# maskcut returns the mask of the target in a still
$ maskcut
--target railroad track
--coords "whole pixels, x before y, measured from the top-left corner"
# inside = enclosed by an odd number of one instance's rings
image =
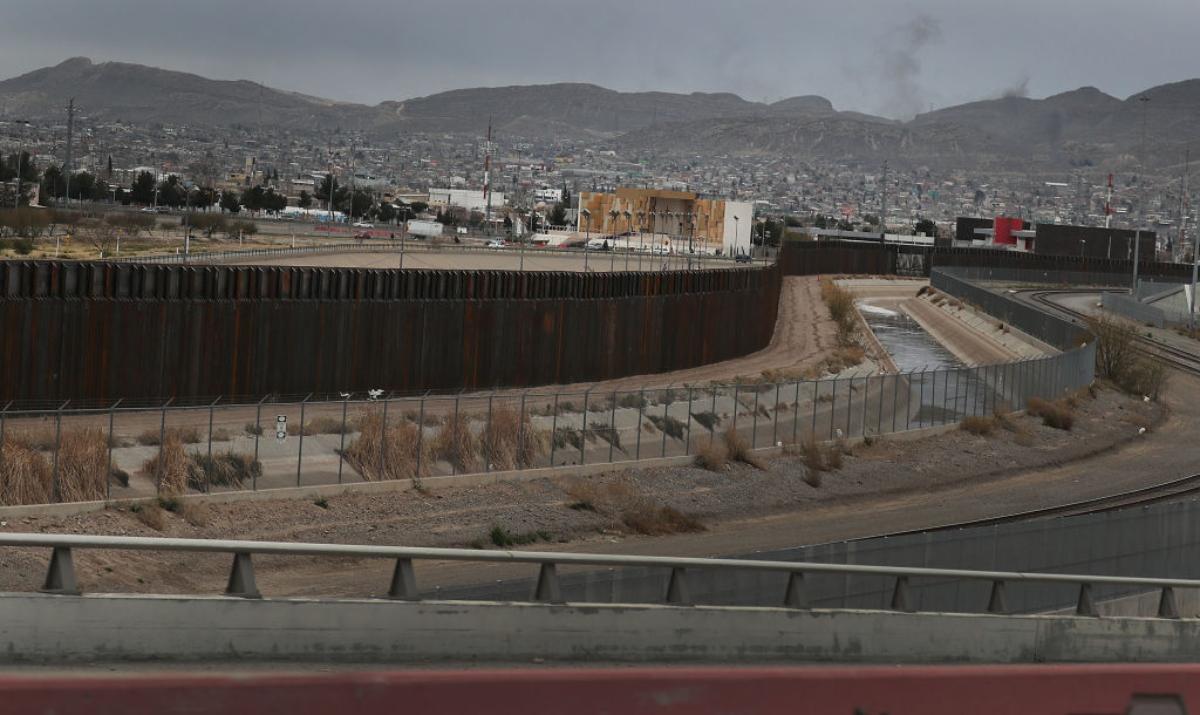
[[[1160,361],[1175,369],[1200,377],[1200,354],[1194,353],[1138,333],[1136,349],[1142,354]],[[1035,303],[1068,316],[1075,322],[1086,322],[1089,316],[1053,301],[1048,297],[1055,295],[1066,295],[1084,293],[1095,293],[1095,288],[1084,290],[1056,290],[1032,292],[1028,295]]]

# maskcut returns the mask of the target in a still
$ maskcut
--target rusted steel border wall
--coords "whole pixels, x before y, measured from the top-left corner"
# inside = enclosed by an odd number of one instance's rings
[[[1051,256],[987,249],[889,245],[875,245],[857,242],[829,241],[788,241],[780,254],[779,262],[784,275],[856,274],[928,276],[933,267],[965,266],[1048,271],[1054,279],[1054,272],[1078,272],[1132,275],[1132,261],[1125,260],[1067,256]],[[1191,265],[1139,261],[1139,276],[1190,280]]]
[[[0,405],[9,400],[190,399],[200,397],[353,392],[381,389],[407,393],[571,383],[669,371],[743,356],[767,346],[774,331],[780,290],[778,267],[689,273],[563,275],[498,272],[309,270],[14,262],[0,266],[6,277],[0,294]]]

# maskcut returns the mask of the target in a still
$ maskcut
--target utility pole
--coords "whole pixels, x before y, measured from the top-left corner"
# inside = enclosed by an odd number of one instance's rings
[[[69,208],[69,190],[72,171],[72,155],[73,137],[74,111],[74,98],[70,98],[68,106],[67,141],[65,159],[65,198],[66,204]]]
[[[881,192],[881,213],[879,218],[881,234],[881,241],[885,240],[886,236],[887,189],[887,181],[888,161],[885,159],[883,163],[883,172],[880,186]]]
[[[1138,98],[1142,108],[1142,145],[1139,160],[1141,171],[1139,178],[1139,191],[1141,198],[1141,223],[1144,227],[1146,223],[1146,211],[1147,207],[1146,196],[1146,164],[1145,160],[1146,144],[1146,109],[1150,99],[1144,95]],[[1131,295],[1136,296],[1138,280],[1140,241],[1142,231],[1139,227],[1135,232],[1135,239],[1133,263]]]

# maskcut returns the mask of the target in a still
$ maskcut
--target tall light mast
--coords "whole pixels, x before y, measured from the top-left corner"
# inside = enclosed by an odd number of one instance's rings
[[[484,180],[485,210],[485,231],[489,236],[491,232],[491,200],[492,202],[491,190],[490,169],[492,145],[491,146],[492,130],[492,126],[490,118],[487,133],[485,147]]]

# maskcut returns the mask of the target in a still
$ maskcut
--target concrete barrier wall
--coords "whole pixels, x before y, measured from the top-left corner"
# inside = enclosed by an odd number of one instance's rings
[[[1190,661],[1200,653],[1200,621],[905,613],[874,611],[819,611],[749,608],[442,602],[270,600],[152,596],[64,596],[0,594],[0,663],[51,662],[58,664],[130,660],[380,662],[483,661],[719,662],[966,663]]]

